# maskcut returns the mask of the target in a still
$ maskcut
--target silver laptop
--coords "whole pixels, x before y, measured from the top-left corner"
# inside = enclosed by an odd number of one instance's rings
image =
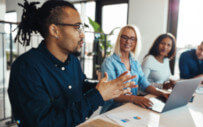
[[[166,101],[162,100],[164,99],[159,97],[157,98],[151,98],[149,99],[153,102],[153,106],[148,109],[150,109],[154,111],[162,113],[162,112],[166,112],[166,111],[170,110],[186,105],[191,99],[193,95],[193,94],[200,83],[203,79],[203,78],[194,78],[196,79],[192,79],[177,81],[175,86],[172,91],[169,97]]]

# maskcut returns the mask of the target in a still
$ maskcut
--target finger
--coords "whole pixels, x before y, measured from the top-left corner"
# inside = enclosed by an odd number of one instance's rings
[[[133,76],[127,75],[122,77],[121,76],[121,81],[124,82],[125,82],[132,79],[136,78],[136,75],[131,75]]]
[[[177,81],[171,80],[171,84],[173,84],[173,86],[176,82]]]
[[[149,102],[151,105],[151,106],[155,104],[153,102],[149,100]]]
[[[175,81],[173,84],[172,82],[172,87],[174,87],[176,83]]]
[[[151,107],[152,105],[149,101],[145,101],[144,103],[145,107]]]
[[[127,92],[128,95],[132,95],[132,92]]]
[[[145,105],[150,105],[151,107],[152,102],[147,98],[144,97],[143,102],[147,104]]]
[[[146,108],[144,104],[140,103],[139,105],[144,108]]]
[[[167,94],[167,100],[169,98],[170,94]]]
[[[101,79],[101,82],[107,82],[108,78],[108,73],[106,71],[104,74],[104,78]]]
[[[170,94],[163,94],[163,98],[164,96],[167,100]]]
[[[127,82],[129,83],[122,84],[123,88],[130,87],[131,88],[135,88],[139,86],[134,84],[136,83],[132,81],[133,82]]]
[[[127,71],[126,71],[119,76],[118,77],[118,78],[123,76],[127,74],[129,72]]]
[[[129,88],[125,89],[124,89],[122,94],[126,94],[131,93],[131,89]]]
[[[147,98],[145,98],[145,102],[149,104],[151,107],[153,104],[154,103]]]
[[[175,84],[170,84],[170,88],[172,88],[174,85]]]
[[[123,82],[125,82],[132,79],[136,77],[136,75],[133,76],[127,75],[128,71],[127,71],[123,73],[117,78]]]

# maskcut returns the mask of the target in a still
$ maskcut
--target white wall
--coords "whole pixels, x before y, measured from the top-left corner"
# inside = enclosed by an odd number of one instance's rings
[[[2,34],[0,34],[0,89],[3,85],[3,79],[4,81],[3,76],[3,72],[5,72],[4,68],[5,69],[4,67],[3,69],[3,65],[5,65],[5,59],[2,58],[4,58],[3,55],[3,48],[4,50],[2,43]],[[0,0],[0,20],[4,20],[5,12],[5,8],[6,10],[5,5],[5,0]],[[4,25],[2,24],[0,24],[0,32],[4,32]]]
[[[5,8],[6,10],[5,4],[5,0],[0,0],[0,20],[4,20],[5,14]],[[4,31],[4,27],[1,23],[0,25],[0,32],[3,32]]]
[[[142,49],[140,54],[139,61],[142,62],[144,56],[148,53],[149,49],[151,46],[156,37],[161,34],[166,32],[167,31],[167,27],[168,7],[168,0],[129,0],[129,14],[128,23],[130,24],[134,24],[138,26],[140,30],[142,38]]]

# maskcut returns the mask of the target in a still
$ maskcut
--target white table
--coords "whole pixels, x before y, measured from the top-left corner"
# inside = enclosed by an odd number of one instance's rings
[[[195,97],[192,103],[188,103],[188,104],[182,107],[177,108],[173,110],[168,111],[164,113],[157,113],[153,111],[146,109],[140,107],[131,103],[128,103],[124,105],[114,109],[110,111],[95,117],[94,118],[87,121],[86,122],[90,121],[94,119],[102,119],[111,122],[116,123],[107,117],[108,114],[113,114],[121,112],[129,112],[129,111],[134,113],[141,117],[140,121],[138,121],[143,123],[141,124],[128,125],[127,127],[152,127],[203,127],[203,95],[199,94],[195,94]]]

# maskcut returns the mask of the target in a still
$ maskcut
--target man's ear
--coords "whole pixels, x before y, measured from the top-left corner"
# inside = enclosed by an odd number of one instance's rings
[[[51,24],[49,27],[49,32],[51,36],[57,39],[58,39],[59,33],[58,27],[54,24]]]

